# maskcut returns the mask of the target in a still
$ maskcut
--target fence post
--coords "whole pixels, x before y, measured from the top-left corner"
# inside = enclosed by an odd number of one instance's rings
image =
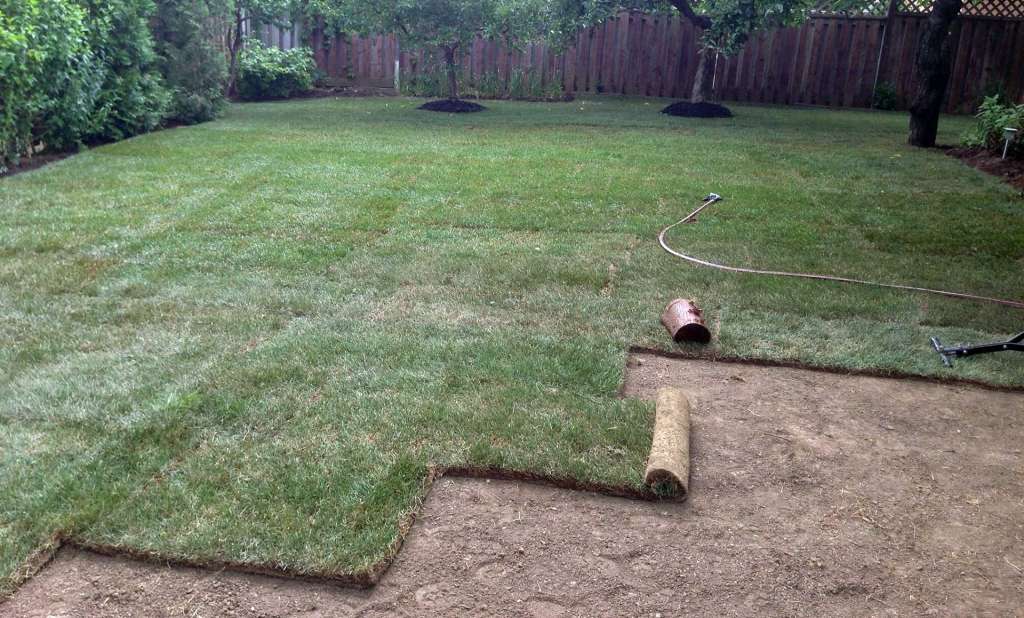
[[[898,13],[899,4],[900,0],[890,0],[887,11],[882,33],[877,60],[869,108],[874,108],[875,93],[877,90],[884,58],[890,33]]]

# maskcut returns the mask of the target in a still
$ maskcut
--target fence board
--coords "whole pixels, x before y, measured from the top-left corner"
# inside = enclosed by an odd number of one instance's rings
[[[860,79],[863,73],[864,48],[867,33],[866,22],[851,20],[850,24],[851,30],[848,54],[849,58],[845,73],[841,76],[840,81],[844,86],[840,91],[840,98],[835,104],[847,107],[853,106],[859,91]]]
[[[598,85],[600,82],[600,69],[602,62],[602,52],[604,44],[604,28],[600,27],[588,29],[590,38],[590,54],[588,62],[588,77],[587,92],[598,92]]]
[[[1011,43],[1007,46],[1013,48],[1013,52],[1009,57],[1010,61],[1009,72],[1010,78],[1007,82],[1007,93],[1024,93],[1024,71],[1020,68],[1021,58],[1024,58],[1024,20],[1015,22],[1015,32],[1014,37],[1017,43]]]
[[[800,26],[753,34],[745,47],[734,58],[719,57],[714,77],[716,95],[728,101],[868,107],[872,102],[877,67],[879,83],[890,83],[896,90],[898,106],[905,108],[913,94],[915,80],[914,57],[927,18],[920,13],[873,17],[815,16]],[[467,88],[485,78],[497,81],[506,92],[516,71],[533,72],[543,85],[560,82],[565,91],[686,98],[690,92],[698,59],[699,32],[686,20],[677,15],[649,15],[625,11],[604,23],[581,31],[571,45],[560,52],[536,43],[515,51],[502,41],[479,38],[460,54]],[[954,30],[954,55],[945,111],[964,113],[973,111],[986,89],[998,86],[1012,100],[1024,103],[1024,19],[963,15]],[[398,59],[404,81],[438,68],[438,56],[418,50],[402,50],[395,34],[364,37],[324,32],[322,20],[316,20],[311,28],[263,26],[256,29],[265,43],[287,48],[297,45],[301,36],[306,36],[317,65],[329,78],[343,82],[392,84],[395,63]],[[883,30],[888,26],[886,49],[882,54]]]

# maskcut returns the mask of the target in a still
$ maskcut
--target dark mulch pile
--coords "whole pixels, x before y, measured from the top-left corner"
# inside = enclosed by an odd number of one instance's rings
[[[965,163],[982,171],[998,177],[1013,186],[1024,191],[1024,159],[1018,159],[1008,158],[1004,160],[998,155],[981,148],[949,148],[946,153],[959,159]]]
[[[418,109],[437,112],[458,113],[467,113],[484,111],[486,108],[481,105],[467,101],[456,99],[443,99],[428,102],[420,106]]]
[[[663,108],[662,113],[674,116],[706,118],[727,118],[733,116],[732,112],[726,107],[721,105],[707,102],[693,103],[686,101],[680,101]]]

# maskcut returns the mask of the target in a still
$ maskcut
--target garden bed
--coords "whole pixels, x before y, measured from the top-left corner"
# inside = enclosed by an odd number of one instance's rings
[[[11,167],[4,172],[0,173],[0,178],[5,178],[40,168],[51,163],[70,157],[78,153],[72,152],[67,152],[63,153],[41,154],[22,160],[18,166]]]
[[[983,148],[960,148],[951,148],[947,151],[949,155],[959,159],[965,163],[982,171],[1000,178],[1009,184],[1024,192],[1024,159],[1017,159],[1011,158],[1003,159],[998,155]]]

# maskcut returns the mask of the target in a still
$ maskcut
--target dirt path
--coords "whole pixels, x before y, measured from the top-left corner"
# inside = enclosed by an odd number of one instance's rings
[[[148,565],[67,550],[0,608],[0,616],[373,616],[510,615],[514,616],[841,615],[1020,615],[1024,603],[1024,395],[968,387],[845,376],[792,369],[674,360],[647,356],[631,358],[626,394],[650,397],[659,384],[688,385],[701,398],[693,420],[691,497],[686,504],[653,504],[510,482],[445,478],[436,484],[401,554],[380,584],[370,592],[268,578]]]

